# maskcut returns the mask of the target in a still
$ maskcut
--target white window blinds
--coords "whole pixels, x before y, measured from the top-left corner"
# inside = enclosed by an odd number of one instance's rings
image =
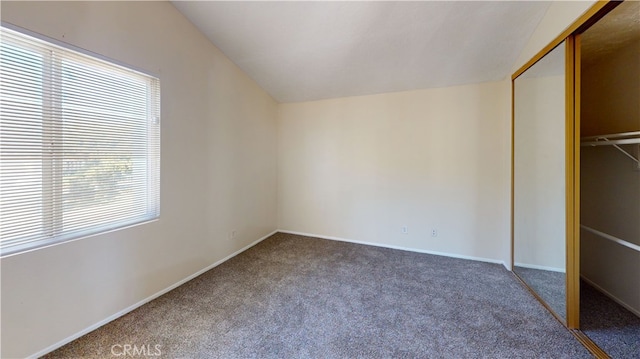
[[[3,255],[134,224],[156,218],[159,214],[160,122],[160,88],[158,79],[3,27],[1,31],[0,66],[0,247]]]

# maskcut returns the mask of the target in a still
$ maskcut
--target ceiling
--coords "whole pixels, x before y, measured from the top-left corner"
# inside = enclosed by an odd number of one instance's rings
[[[173,5],[181,12],[227,56],[279,102],[296,102],[350,96],[449,86],[501,80],[511,74],[512,66],[549,6],[549,2],[528,1],[490,2],[479,1],[463,2],[263,2],[172,1]]]
[[[609,55],[626,46],[635,46],[637,52],[640,45],[640,2],[636,1],[624,1],[583,33],[581,46],[583,66],[589,66],[598,62],[601,58]]]

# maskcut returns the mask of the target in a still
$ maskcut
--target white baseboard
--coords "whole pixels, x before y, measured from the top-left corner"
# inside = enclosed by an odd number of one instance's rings
[[[38,358],[55,350],[67,344],[116,319],[161,296],[217,266],[223,263],[241,253],[252,247],[269,237],[278,232],[278,230],[276,230],[229,255],[202,269],[193,274],[146,298],[98,322],[73,335],[66,338],[32,355],[28,356],[28,358]]]
[[[640,317],[640,310],[637,309],[632,307],[609,292],[583,275],[581,275],[581,279],[583,280],[600,292],[608,297],[617,303],[633,313],[637,316]]]
[[[548,271],[564,273],[566,272],[564,268],[560,268],[545,266],[536,265],[532,264],[519,263],[515,263],[514,266],[519,267]]]
[[[331,236],[300,232],[280,229],[278,232],[325,239],[372,246],[406,251],[420,253],[429,254],[448,257],[462,259],[498,264],[502,264],[508,271],[508,269],[504,261],[479,257],[469,256],[450,253],[426,250],[392,245],[377,243],[355,240]]]

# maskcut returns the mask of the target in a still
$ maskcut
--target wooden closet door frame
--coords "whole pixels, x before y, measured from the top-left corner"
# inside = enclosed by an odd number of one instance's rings
[[[565,133],[566,137],[565,142],[566,148],[565,157],[566,179],[566,291],[566,324],[569,329],[579,329],[580,311],[580,206],[580,121],[579,117],[580,103],[580,53],[576,36],[572,34],[566,38],[565,75],[566,86],[565,95]]]

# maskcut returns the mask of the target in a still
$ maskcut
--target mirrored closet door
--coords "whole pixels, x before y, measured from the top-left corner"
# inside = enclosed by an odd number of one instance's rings
[[[565,105],[565,45],[563,41],[514,80],[514,145],[513,150],[514,172],[513,181],[514,199],[513,208],[514,272],[557,316],[566,322],[566,173],[565,152],[566,148]]]

